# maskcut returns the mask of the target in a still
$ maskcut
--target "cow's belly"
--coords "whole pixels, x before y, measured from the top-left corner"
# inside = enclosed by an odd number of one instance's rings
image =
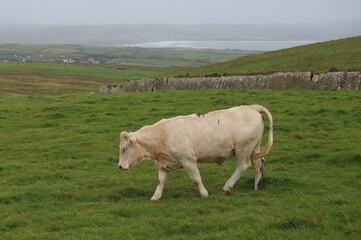
[[[211,149],[207,152],[199,154],[197,161],[200,162],[216,162],[219,164],[221,164],[226,160],[234,156],[234,150],[233,148],[229,148],[227,149],[223,149],[223,151],[214,151],[214,148],[213,151]]]
[[[173,171],[183,168],[182,164],[179,162],[171,161],[167,161],[166,167],[165,169],[169,171]]]

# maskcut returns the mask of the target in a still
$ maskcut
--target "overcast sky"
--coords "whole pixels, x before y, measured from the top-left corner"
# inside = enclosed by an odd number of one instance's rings
[[[169,24],[287,24],[312,23],[360,19],[361,0],[0,0],[0,24],[14,23],[29,24],[60,25],[95,25],[118,24],[148,24],[152,23]]]

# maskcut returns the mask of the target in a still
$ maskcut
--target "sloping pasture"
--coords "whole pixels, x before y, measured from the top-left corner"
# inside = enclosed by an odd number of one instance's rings
[[[71,95],[47,95],[12,97],[0,97],[0,239],[360,239],[361,233],[361,147],[361,93],[357,91],[322,92],[316,91],[266,91],[262,90],[244,91],[209,90],[197,92],[181,91],[175,92],[167,91],[147,93],[101,94],[78,93]],[[164,118],[193,113],[205,112],[245,104],[262,104],[272,112],[274,120],[274,146],[266,158],[264,188],[260,191],[253,191],[253,170],[249,169],[235,186],[230,196],[220,195],[221,188],[234,171],[235,161],[231,158],[221,167],[215,164],[198,164],[204,184],[210,194],[209,198],[201,199],[197,190],[183,169],[170,174],[161,201],[151,203],[150,199],[157,185],[157,170],[153,163],[145,161],[127,172],[117,169],[119,134],[122,130],[133,131]],[[265,136],[269,133],[266,126]]]

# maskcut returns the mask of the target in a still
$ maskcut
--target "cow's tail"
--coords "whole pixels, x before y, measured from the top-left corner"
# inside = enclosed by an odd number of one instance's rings
[[[259,159],[263,157],[268,154],[269,150],[270,151],[273,144],[273,121],[271,113],[265,108],[263,106],[257,105],[251,105],[251,107],[260,113],[265,113],[269,121],[269,131],[268,142],[264,149],[258,153],[257,152],[254,156],[255,159]]]

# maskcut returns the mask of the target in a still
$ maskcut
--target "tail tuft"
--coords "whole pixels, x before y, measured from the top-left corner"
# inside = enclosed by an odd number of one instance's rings
[[[271,114],[267,109],[260,105],[251,105],[250,107],[254,109],[260,113],[265,113],[269,121],[269,133],[268,142],[264,149],[260,152],[255,154],[254,157],[254,159],[259,159],[263,157],[268,154],[269,150],[270,151],[273,144],[273,119]]]

